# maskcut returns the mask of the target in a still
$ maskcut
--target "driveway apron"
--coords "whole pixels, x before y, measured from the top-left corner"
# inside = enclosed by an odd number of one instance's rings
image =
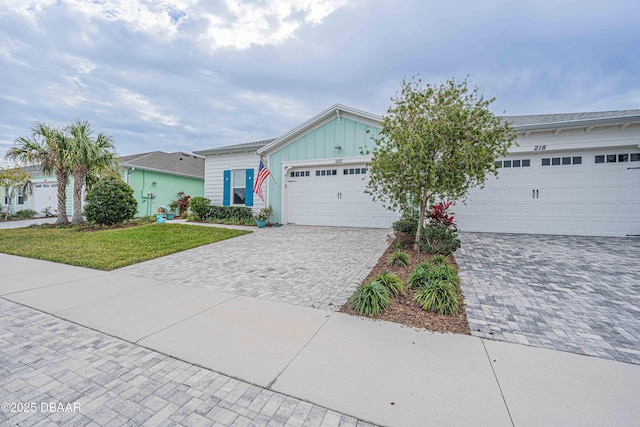
[[[345,303],[362,280],[375,265],[388,245],[387,237],[391,231],[387,229],[378,229],[296,226],[289,225],[284,227],[257,230],[251,234],[204,246],[124,268],[119,270],[129,275],[151,278],[176,284],[205,287],[219,291],[326,310],[336,310]]]
[[[462,247],[455,255],[459,265],[468,318],[472,334],[479,337],[549,348],[621,361],[640,364],[640,239],[567,236],[461,233]]]

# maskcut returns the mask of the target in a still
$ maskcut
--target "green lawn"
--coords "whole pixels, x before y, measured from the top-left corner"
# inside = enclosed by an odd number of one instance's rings
[[[135,227],[92,231],[80,231],[75,228],[28,228],[0,230],[0,252],[15,255],[104,270],[111,270],[144,261],[203,245],[250,233],[249,231],[178,224],[149,224]]]

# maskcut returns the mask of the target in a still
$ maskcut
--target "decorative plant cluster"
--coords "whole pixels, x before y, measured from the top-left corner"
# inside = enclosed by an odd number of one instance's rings
[[[456,251],[460,247],[460,243],[457,232],[457,226],[454,221],[454,214],[448,211],[452,205],[452,202],[443,201],[433,205],[431,209],[426,212],[425,216],[428,220],[428,224],[422,229],[420,239],[420,249],[431,255],[448,255]],[[396,232],[409,236],[415,235],[418,225],[418,215],[412,212],[403,214],[402,218],[394,223],[393,227]]]
[[[260,211],[255,217],[258,220],[264,221],[268,221],[273,213],[273,209],[269,206],[262,209]]]
[[[422,309],[442,315],[456,315],[462,310],[462,302],[459,296],[460,290],[460,283],[457,271],[447,260],[444,255],[437,255],[417,266],[405,284],[397,275],[385,270],[359,287],[349,301],[356,314],[372,317],[378,317],[383,314],[394,297],[407,295],[407,288],[412,290],[409,295]]]

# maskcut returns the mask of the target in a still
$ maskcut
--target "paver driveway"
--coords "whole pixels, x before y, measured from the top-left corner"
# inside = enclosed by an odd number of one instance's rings
[[[640,364],[640,239],[621,238],[461,233],[462,247],[455,255],[459,265],[468,318],[472,334],[476,336],[555,349]]]
[[[327,310],[336,310],[347,301],[360,282],[375,265],[388,245],[387,236],[391,233],[391,229],[377,229],[297,226],[289,225],[283,227],[258,230],[251,234],[196,248],[121,269],[126,274],[156,279],[183,285],[198,286],[241,295]]]

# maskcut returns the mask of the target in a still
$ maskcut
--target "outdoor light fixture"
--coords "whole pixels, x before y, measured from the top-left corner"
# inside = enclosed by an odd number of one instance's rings
[[[340,144],[337,144],[334,148],[338,150],[341,150],[342,148]]]

